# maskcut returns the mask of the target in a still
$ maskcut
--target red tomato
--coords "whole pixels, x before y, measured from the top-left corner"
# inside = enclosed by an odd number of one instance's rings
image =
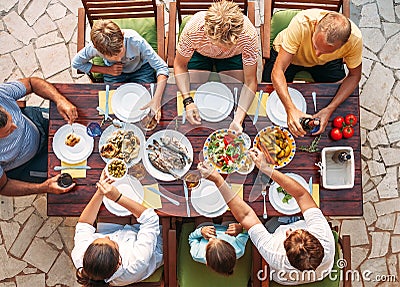
[[[353,114],[349,114],[347,115],[346,115],[344,120],[346,125],[353,126],[355,126],[357,122],[357,117]]]
[[[345,120],[342,116],[338,116],[334,118],[333,122],[333,126],[337,128],[342,128],[343,126],[343,122],[344,124]]]
[[[225,145],[225,147],[229,145],[230,143],[234,141],[234,139],[228,135],[225,135],[223,140]]]
[[[349,138],[353,136],[354,135],[354,131],[353,127],[349,126],[347,126],[343,129],[342,134],[343,132],[343,137],[345,138]]]
[[[343,135],[340,129],[338,128],[333,128],[330,133],[331,138],[336,141],[342,139]]]

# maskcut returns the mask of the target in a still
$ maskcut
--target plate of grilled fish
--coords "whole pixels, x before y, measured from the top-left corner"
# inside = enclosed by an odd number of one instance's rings
[[[166,181],[171,181],[182,178],[190,168],[193,161],[193,149],[191,144],[187,137],[178,131],[166,129],[166,130],[158,131],[148,138],[145,144],[145,150],[143,158],[143,164],[150,175],[159,180]]]

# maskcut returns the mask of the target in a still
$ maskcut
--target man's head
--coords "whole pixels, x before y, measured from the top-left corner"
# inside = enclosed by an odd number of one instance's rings
[[[319,266],[322,261],[324,254],[324,249],[322,245],[316,237],[311,234],[305,230],[300,229],[292,231],[290,229],[287,233],[288,236],[284,242],[284,247],[286,251],[287,256],[291,265],[301,271],[306,270],[315,270]]]
[[[229,1],[222,0],[218,2],[214,2],[208,10],[205,17],[205,23],[204,28],[206,35],[210,38],[212,42],[218,45],[223,46],[229,47],[235,45],[243,29],[244,16],[239,7],[236,3]]]
[[[110,20],[98,20],[94,22],[91,32],[91,40],[94,46],[99,52],[105,56],[110,60],[120,61],[124,53],[124,38],[123,33],[117,24],[116,24]]]
[[[313,46],[316,52],[317,56],[324,54],[332,53],[338,49],[345,44],[348,40],[351,34],[351,24],[348,18],[343,15],[343,14],[335,12],[329,12],[318,22],[317,26],[312,38]]]
[[[10,135],[17,127],[13,121],[12,118],[11,114],[6,111],[3,107],[0,107],[0,138],[4,138]]]
[[[234,247],[226,241],[215,238],[210,238],[209,242],[206,247],[206,258],[207,266],[218,273],[228,276],[233,274],[233,270],[236,263],[236,255]]]

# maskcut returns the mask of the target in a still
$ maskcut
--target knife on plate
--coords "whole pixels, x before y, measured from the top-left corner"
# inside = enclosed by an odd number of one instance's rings
[[[310,177],[309,182],[309,192],[312,196],[313,188],[313,184],[312,177]]]
[[[186,202],[187,216],[190,217],[189,199],[188,198],[188,189],[185,181],[183,181],[184,191],[185,198]]]
[[[55,166],[54,169],[56,171],[64,170],[69,169],[91,169],[91,167],[86,165],[82,165],[84,166]]]
[[[260,106],[262,97],[263,95],[263,90],[260,90],[259,93],[259,95],[256,109],[255,114],[253,120],[253,125],[255,125],[258,119],[259,111]]]
[[[107,120],[109,113],[109,85],[106,85],[106,92],[105,107],[105,119]]]
[[[180,204],[179,202],[169,197],[162,193],[158,190],[155,188],[151,187],[147,187],[147,189],[162,197],[163,197],[169,201],[173,204],[177,206],[181,205]]]

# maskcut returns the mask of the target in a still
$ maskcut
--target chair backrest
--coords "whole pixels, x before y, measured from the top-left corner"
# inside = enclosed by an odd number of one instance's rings
[[[185,16],[195,15],[194,14],[200,11],[206,11],[216,0],[177,0],[170,2],[169,22],[168,39],[168,66],[173,67],[174,58],[175,58],[177,36],[176,29],[176,19],[178,19],[179,28],[182,23]],[[247,15],[249,19],[254,25],[255,21],[255,2],[246,0],[231,0],[236,3],[243,10],[243,14]]]
[[[350,5],[349,0],[315,0],[313,1],[301,0],[279,1],[273,0],[264,0],[264,22],[261,26],[261,34],[262,54],[263,58],[268,59],[270,55],[271,25],[271,20],[274,14],[275,9],[284,10],[292,9],[299,10],[303,10],[312,8],[316,8],[339,12],[341,11],[346,17],[350,17]]]

